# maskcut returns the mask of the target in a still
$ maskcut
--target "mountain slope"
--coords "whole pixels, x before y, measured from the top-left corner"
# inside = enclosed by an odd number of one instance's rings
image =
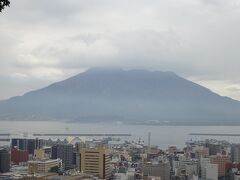
[[[55,83],[45,88],[27,93],[23,96],[15,97],[5,101],[0,101],[0,119],[13,119],[17,120],[26,119],[59,119],[84,122],[85,121],[121,121],[133,123],[160,123],[166,122],[174,124],[217,124],[221,123],[228,124],[238,124],[240,115],[240,102],[229,98],[220,96],[201,86],[190,81],[184,79],[171,72],[150,71],[140,70],[131,70],[127,71],[119,69],[90,69],[90,70],[60,82]]]

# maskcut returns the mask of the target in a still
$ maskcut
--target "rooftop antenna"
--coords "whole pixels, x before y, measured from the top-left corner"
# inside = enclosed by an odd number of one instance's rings
[[[151,142],[151,132],[148,132],[148,150],[150,150]]]

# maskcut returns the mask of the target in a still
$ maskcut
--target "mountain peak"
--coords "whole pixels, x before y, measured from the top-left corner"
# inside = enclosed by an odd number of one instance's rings
[[[73,120],[82,122],[87,121],[121,121],[135,123],[143,123],[154,120],[161,122],[169,122],[177,124],[188,123],[221,123],[225,122],[238,123],[238,117],[240,117],[240,103],[231,99],[222,97],[199,85],[178,76],[172,72],[155,71],[145,70],[125,70],[118,68],[92,68],[84,72],[63,81],[55,83],[45,88],[25,94],[24,96],[15,98],[0,103],[0,119],[26,119],[37,118]]]
[[[126,69],[110,67],[94,67],[96,68],[91,68],[86,71],[86,72],[78,74],[77,76],[86,75],[92,74],[93,75],[99,74],[101,76],[106,75],[113,76],[117,77],[119,75],[124,76],[136,76],[137,79],[137,76],[140,80],[143,76],[149,76],[154,77],[152,76],[171,77],[176,77],[180,78],[178,75],[173,72],[169,71],[150,70],[142,69]]]

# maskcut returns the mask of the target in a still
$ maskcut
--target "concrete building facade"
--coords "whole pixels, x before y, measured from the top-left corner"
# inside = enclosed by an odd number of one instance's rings
[[[236,163],[240,163],[240,144],[232,144],[231,147],[231,161]]]
[[[0,173],[5,173],[9,171],[10,167],[10,153],[5,149],[0,149]]]
[[[62,160],[60,159],[53,159],[49,160],[45,160],[33,161],[29,161],[28,164],[28,172],[29,174],[40,173],[46,173],[50,171],[51,171],[51,169],[55,168],[55,170],[60,170],[62,167]]]
[[[170,180],[170,163],[168,162],[160,162],[157,164],[144,164],[143,167],[143,179],[148,179],[149,176],[161,177],[161,180]]]
[[[92,148],[94,149],[88,148],[84,148],[80,150],[80,171],[84,173],[91,174],[98,177],[102,179],[109,179],[110,177],[110,159],[109,152],[107,149],[103,148]]]
[[[57,145],[52,146],[52,150],[51,159],[58,159],[58,158],[62,160],[64,170],[68,170],[73,168],[73,145],[69,144],[59,144]]]
[[[211,164],[217,164],[218,166],[218,176],[221,177],[225,176],[226,164],[230,162],[231,162],[230,159],[230,157],[225,155],[213,155],[215,156],[210,156],[210,160]]]
[[[205,167],[206,176],[205,179],[208,180],[218,180],[218,165],[216,164],[212,164],[208,163]]]

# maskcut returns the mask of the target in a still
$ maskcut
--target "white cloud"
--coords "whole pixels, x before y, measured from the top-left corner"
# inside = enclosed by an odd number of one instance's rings
[[[17,0],[11,2],[11,7],[5,9],[0,18],[0,82],[5,82],[6,78],[15,78],[19,83],[15,90],[7,91],[8,86],[4,83],[6,89],[0,98],[8,97],[28,89],[37,88],[57,80],[63,79],[84,69],[95,66],[119,66],[125,68],[141,68],[165,70],[173,71],[187,78],[192,78],[219,93],[240,99],[238,92],[233,92],[227,87],[238,86],[239,79],[240,53],[238,49],[240,45],[240,0],[179,0],[157,1],[136,0],[130,1],[125,0],[121,1],[104,0],[100,1],[94,0],[87,1],[81,0],[57,0],[47,1]],[[35,82],[33,86],[29,84]],[[13,87],[9,84],[9,89]]]

